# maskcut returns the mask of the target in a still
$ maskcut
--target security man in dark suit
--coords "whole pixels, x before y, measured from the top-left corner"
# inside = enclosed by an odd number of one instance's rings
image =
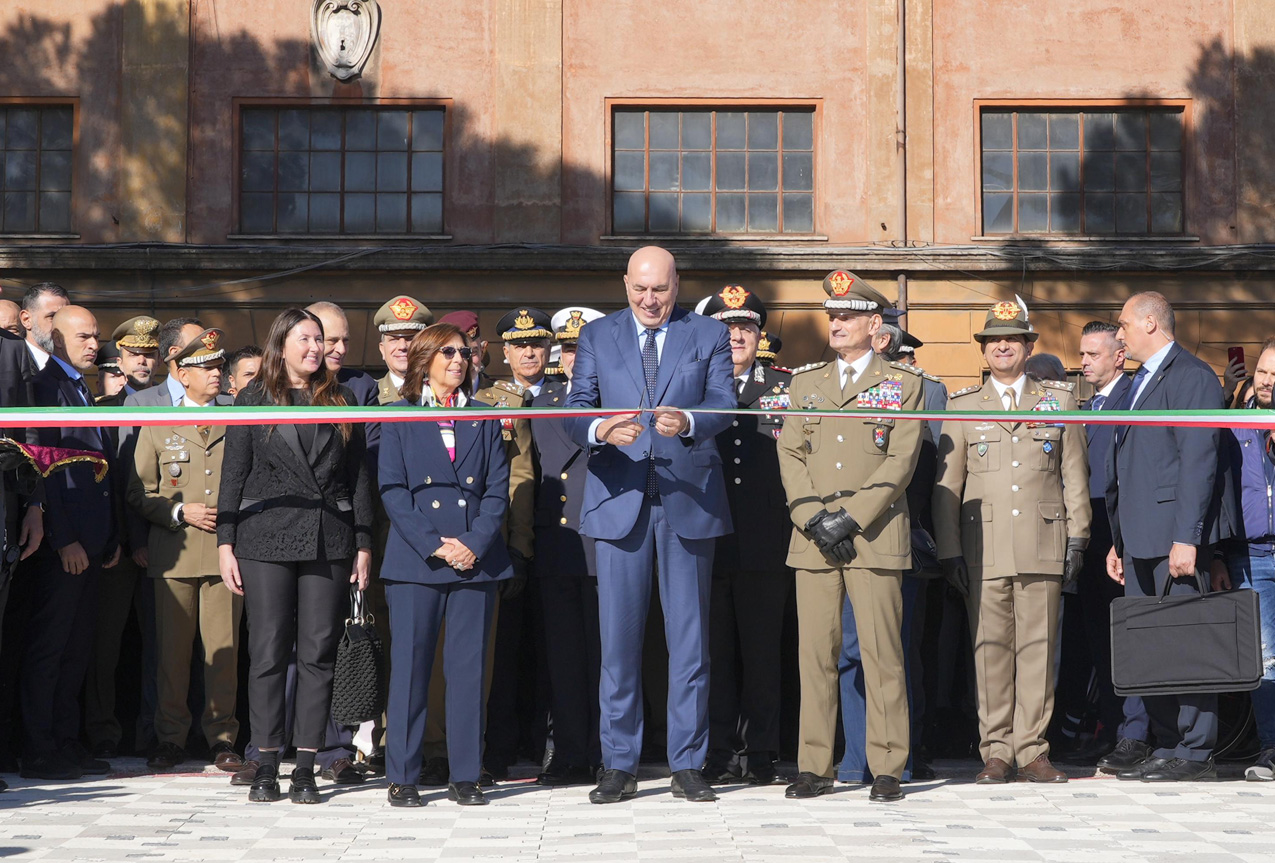
[[[1107,560],[1108,575],[1124,585],[1126,596],[1158,596],[1168,580],[1171,594],[1195,593],[1209,576],[1212,547],[1221,537],[1219,513],[1221,503],[1220,430],[1216,428],[1176,428],[1160,425],[1118,427],[1107,463],[1106,501],[1113,541]],[[1130,407],[1134,410],[1218,410],[1224,407],[1224,396],[1215,371],[1174,341],[1175,321],[1172,305],[1158,292],[1142,292],[1131,297],[1122,308],[1117,336],[1124,344],[1127,356],[1142,364],[1131,383]],[[1217,695],[1151,695],[1143,698],[1157,747],[1144,761],[1117,774],[1122,779],[1158,782],[1216,778],[1213,752],[1218,730]]]
[[[26,743],[22,777],[52,780],[78,779],[82,774],[106,774],[110,764],[90,757],[80,742],[80,694],[91,657],[97,591],[103,571],[118,563],[119,545],[109,483],[105,475],[114,461],[115,442],[110,431],[96,427],[42,428],[38,434],[40,445],[94,452],[92,461],[74,463],[45,481],[48,532],[39,553],[42,572],[32,597],[28,642],[22,674],[21,696]],[[86,308],[65,305],[53,318],[54,351],[49,361],[32,382],[36,404],[49,407],[86,407],[94,403],[84,379],[84,372],[92,369],[99,345],[98,322]]]
[[[534,524],[537,551],[532,565],[542,609],[552,721],[553,755],[548,767],[536,778],[539,785],[553,787],[591,783],[601,762],[598,691],[601,656],[594,540],[579,534],[588,452],[572,440],[560,418],[542,418],[531,424],[537,472]],[[585,307],[568,307],[555,314],[551,322],[560,350],[566,382],[550,380],[532,400],[532,406],[561,408],[565,404],[581,328],[604,315]]]
[[[763,785],[773,782],[780,743],[781,645],[785,613],[794,582],[793,572],[785,563],[791,531],[775,445],[784,423],[781,416],[741,414],[715,439],[722,458],[734,533],[718,538],[713,567],[709,650],[712,669],[709,699],[709,751],[704,776],[709,783],[743,781]],[[729,330],[737,402],[740,409],[789,409],[790,373],[762,366],[756,357],[768,313],[760,296],[740,285],[727,285],[707,299],[700,313],[724,322]]]

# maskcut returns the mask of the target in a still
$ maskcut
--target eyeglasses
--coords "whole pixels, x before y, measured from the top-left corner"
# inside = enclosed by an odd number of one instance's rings
[[[471,348],[467,347],[458,348],[454,346],[449,346],[440,347],[439,351],[446,359],[451,360],[458,352],[463,360],[470,360],[473,352]]]

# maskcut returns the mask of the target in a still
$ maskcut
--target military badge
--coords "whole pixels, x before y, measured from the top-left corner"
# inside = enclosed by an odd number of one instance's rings
[[[837,271],[828,277],[828,281],[831,286],[834,295],[838,297],[844,297],[849,291],[855,280],[847,273],[843,271]]]
[[[719,296],[727,308],[736,310],[744,307],[748,297],[749,293],[746,289],[739,285],[728,285],[719,292]]]
[[[1014,303],[1004,301],[996,304],[992,309],[992,313],[995,318],[1000,321],[1012,321],[1020,314],[1020,307]]]
[[[873,441],[875,446],[879,449],[884,450],[886,446],[887,440],[886,430],[884,426],[878,425],[873,430]]]
[[[1048,454],[1053,451],[1053,445],[1051,441],[1046,440],[1043,444],[1043,449],[1044,453]]]
[[[174,463],[169,465],[169,472],[172,477],[176,478],[182,476],[182,470],[179,464]]]
[[[1039,401],[1033,407],[1031,412],[1056,412],[1061,410],[1061,406],[1056,397],[1051,392],[1046,391]],[[1029,428],[1052,427],[1062,428],[1062,424],[1052,423],[1032,422],[1027,424]]]
[[[396,320],[403,321],[409,321],[418,308],[416,304],[406,297],[400,297],[390,306],[390,310]]]
[[[988,444],[984,442],[977,445],[976,450],[980,457],[985,456],[988,449]]]
[[[901,410],[902,386],[901,381],[886,381],[881,384],[870,388],[857,395],[856,408],[879,409],[897,411]]]

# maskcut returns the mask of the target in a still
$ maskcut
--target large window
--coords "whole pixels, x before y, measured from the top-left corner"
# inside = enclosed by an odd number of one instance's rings
[[[1184,233],[1183,198],[1183,107],[1154,107],[1124,108],[1102,107],[1062,110],[983,108],[980,115],[981,149],[982,232],[986,235],[1029,234],[1058,235],[1175,235]]]
[[[74,134],[74,110],[72,104],[45,106],[23,105],[0,106],[0,141],[3,145],[3,207],[0,216],[0,232],[7,234],[43,233],[68,233],[71,229],[72,162]]]
[[[805,234],[814,232],[814,111],[810,108],[717,110],[617,108],[613,112],[612,227],[616,234],[648,233]]]
[[[443,230],[443,159],[445,110],[441,108],[304,108],[244,107],[241,114],[240,231],[249,234],[438,234]]]

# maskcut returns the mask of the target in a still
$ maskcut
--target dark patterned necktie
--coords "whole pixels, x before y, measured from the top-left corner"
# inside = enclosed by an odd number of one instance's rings
[[[1148,371],[1145,364],[1138,369],[1133,378],[1127,396],[1117,408],[1129,410],[1134,409],[1134,403],[1141,394],[1139,388]],[[1116,430],[1117,444],[1121,443],[1128,432],[1130,426],[1118,426]]]
[[[1091,411],[1098,411],[1102,409],[1102,406],[1108,397],[1100,393],[1094,395],[1089,402],[1088,409]]]
[[[657,342],[658,329],[648,328],[646,332],[646,339],[642,351],[643,368],[646,387],[646,394],[648,405],[653,408],[655,404],[655,392],[659,361]],[[658,484],[655,468],[653,446],[652,444],[648,458],[646,481],[646,495],[651,498],[658,496]]]

